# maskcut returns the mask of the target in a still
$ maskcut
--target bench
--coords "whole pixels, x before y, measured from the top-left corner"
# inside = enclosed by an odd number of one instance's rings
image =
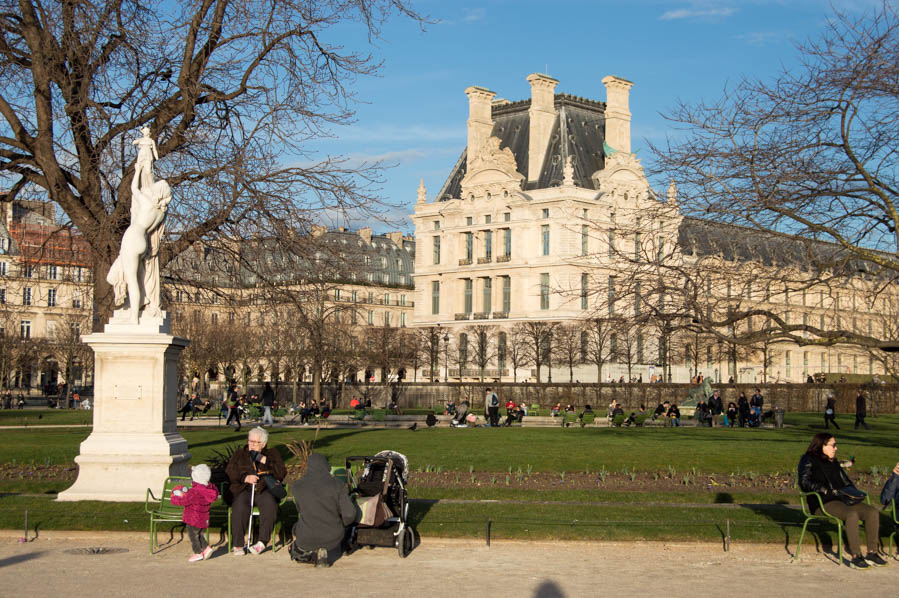
[[[839,518],[827,512],[824,507],[824,503],[821,495],[816,492],[800,492],[800,503],[802,512],[805,518],[796,551],[793,558],[794,560],[798,560],[802,543],[808,523],[812,521],[825,521],[837,525],[838,558],[838,564],[843,565],[843,521]],[[820,506],[820,514],[814,514],[813,511]],[[878,529],[870,531],[866,529],[866,533],[878,533]],[[870,505],[870,499],[866,494],[865,502]]]

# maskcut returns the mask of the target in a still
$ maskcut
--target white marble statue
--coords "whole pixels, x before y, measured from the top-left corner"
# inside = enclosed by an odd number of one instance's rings
[[[155,143],[149,136],[149,128],[143,127],[144,136],[133,143],[141,145],[131,185],[132,194],[130,223],[123,236],[119,254],[108,272],[107,281],[114,289],[116,306],[123,304],[127,295],[130,324],[139,324],[139,315],[161,316],[159,264],[158,254],[163,234],[168,205],[171,200],[171,189],[165,180],[153,181],[153,160],[157,157]]]

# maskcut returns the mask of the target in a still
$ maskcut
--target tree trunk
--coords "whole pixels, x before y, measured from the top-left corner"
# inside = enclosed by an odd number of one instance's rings
[[[91,327],[93,332],[102,332],[103,328],[109,321],[115,308],[114,299],[114,290],[105,280],[115,255],[99,255],[94,252],[93,269],[93,314]],[[84,302],[91,300],[85,296]]]

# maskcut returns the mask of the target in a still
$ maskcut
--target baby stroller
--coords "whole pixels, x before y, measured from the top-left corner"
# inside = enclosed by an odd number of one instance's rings
[[[453,427],[467,427],[467,423],[466,419],[468,412],[468,402],[463,402],[455,409],[455,413],[451,421],[450,426]]]
[[[349,542],[351,548],[359,546],[369,546],[396,547],[401,558],[405,558],[412,549],[414,542],[414,531],[407,525],[408,509],[408,498],[405,486],[408,478],[408,461],[404,455],[390,450],[380,452],[373,456],[353,456],[346,459],[347,482],[362,511],[362,518],[352,531]]]

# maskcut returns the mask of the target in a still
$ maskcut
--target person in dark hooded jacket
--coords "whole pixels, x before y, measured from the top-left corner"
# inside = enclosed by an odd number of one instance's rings
[[[308,457],[305,474],[290,487],[297,506],[299,518],[293,529],[295,540],[290,552],[297,561],[314,561],[317,567],[326,567],[340,556],[347,526],[351,525],[357,518],[357,507],[350,498],[345,484],[331,475],[329,463],[322,454],[314,453]]]

